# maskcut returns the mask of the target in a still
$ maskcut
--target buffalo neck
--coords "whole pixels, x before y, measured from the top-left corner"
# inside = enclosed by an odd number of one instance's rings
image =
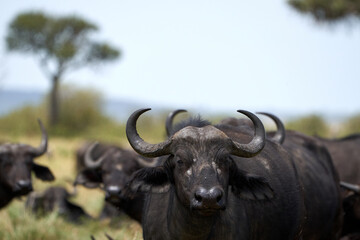
[[[170,235],[174,239],[185,239],[189,240],[196,239],[198,240],[203,239],[208,239],[212,234],[213,229],[219,216],[220,212],[216,212],[216,213],[210,216],[204,216],[190,209],[189,206],[184,206],[179,200],[173,188],[170,190],[169,209],[170,210],[168,213],[167,222]]]
[[[128,215],[132,218],[140,223],[141,223],[142,217],[143,208],[144,204],[144,194],[140,193],[137,193],[135,197],[132,199],[123,199],[119,207]]]
[[[6,188],[4,186],[0,185],[0,209],[6,206],[13,198],[13,193]]]

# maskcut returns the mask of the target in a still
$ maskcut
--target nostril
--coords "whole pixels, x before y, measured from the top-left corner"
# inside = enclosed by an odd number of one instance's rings
[[[17,182],[17,185],[23,188],[28,187],[31,185],[30,181],[25,180],[21,180]]]
[[[195,199],[199,202],[201,202],[202,201],[202,197],[197,193],[195,193]]]
[[[206,193],[207,193],[206,189],[202,188],[200,188],[196,190],[194,196],[196,201],[197,200],[198,202],[202,202],[205,197],[206,197]]]
[[[223,196],[223,191],[221,189],[217,188],[213,188],[210,190],[210,194],[213,195],[217,202],[220,202]]]
[[[222,194],[220,195],[216,198],[217,202],[220,202],[222,198]]]
[[[16,191],[32,191],[32,186],[31,181],[27,180],[19,180],[16,184]]]
[[[121,188],[117,186],[108,186],[110,187],[106,188],[106,193],[111,196],[119,195],[121,192]]]

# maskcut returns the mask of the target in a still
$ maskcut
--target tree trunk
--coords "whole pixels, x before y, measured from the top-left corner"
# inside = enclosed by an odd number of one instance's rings
[[[58,123],[59,119],[59,102],[58,95],[59,79],[60,79],[58,75],[54,75],[52,78],[52,87],[50,95],[49,114],[49,122],[51,127],[53,127]]]

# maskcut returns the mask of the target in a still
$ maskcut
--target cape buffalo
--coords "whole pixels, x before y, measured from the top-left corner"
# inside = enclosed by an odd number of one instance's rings
[[[98,179],[96,182],[92,187],[92,180],[88,181],[88,178],[92,179],[92,176],[98,176],[97,171],[92,168],[88,168],[85,163],[85,154],[90,148],[93,144],[93,142],[85,142],[80,148],[76,150],[76,169],[79,178],[81,175],[83,178],[83,186],[90,188],[95,188],[99,186]],[[120,209],[118,209],[114,206],[108,202],[105,202],[102,210],[99,217],[100,219],[111,218],[115,218],[120,217],[122,213]],[[91,158],[96,159],[100,158],[106,151],[112,148],[117,148],[117,146],[112,144],[104,143],[101,142],[97,144],[92,148],[91,153]],[[85,170],[85,175],[92,174],[88,176],[82,176],[83,174],[81,172]],[[77,184],[75,180],[74,188]]]
[[[32,191],[31,172],[34,172],[36,177],[44,181],[53,181],[54,177],[50,170],[47,167],[34,163],[34,158],[41,156],[47,151],[47,144],[48,142],[46,130],[40,120],[38,120],[42,133],[42,138],[40,146],[36,148],[22,143],[7,143],[0,145],[0,208],[2,208],[8,204],[13,198],[25,195]]]
[[[62,187],[48,187],[44,192],[40,193],[34,192],[29,195],[25,204],[26,208],[30,209],[34,213],[39,215],[43,215],[51,212],[56,211],[63,217],[68,221],[74,223],[82,223],[83,220],[87,219],[91,219],[90,215],[89,215],[79,206],[69,201],[69,200],[74,194],[68,193],[66,189]]]
[[[360,186],[352,184],[345,182],[341,181],[343,182],[340,182],[341,187],[347,190],[347,194],[344,198],[343,200],[344,216],[344,222],[342,232],[342,236],[348,237],[343,239],[360,239]]]
[[[141,109],[132,114],[127,123],[126,132],[131,146],[140,154],[149,157],[167,156],[163,165],[153,168],[145,168],[137,171],[129,184],[129,188],[133,191],[149,191],[146,199],[143,222],[143,229],[144,239],[260,239],[260,235],[273,237],[266,239],[298,239],[301,227],[301,216],[302,208],[300,191],[293,167],[290,162],[282,161],[271,161],[267,162],[268,169],[264,168],[261,161],[247,158],[255,157],[265,146],[265,133],[262,125],[257,117],[245,111],[240,111],[250,117],[256,127],[256,134],[249,144],[238,143],[250,138],[233,130],[231,126],[226,125],[215,127],[211,125],[200,127],[187,126],[181,129],[164,142],[159,144],[149,144],[143,141],[139,136],[136,129],[136,121],[141,114],[151,109]],[[279,160],[285,157],[278,145],[268,143],[262,153],[266,155],[273,151]],[[275,179],[270,177],[271,169],[283,168],[285,174]],[[274,207],[275,205],[287,207],[289,199],[292,203],[292,214],[284,214],[282,209]],[[288,192],[286,201],[277,195],[284,191]],[[275,220],[268,222],[270,214],[273,218],[278,217],[282,219],[281,223]],[[280,187],[283,181],[288,183]]]
[[[114,147],[109,148],[101,155],[95,159],[92,156],[92,152],[99,143],[93,143],[85,153],[85,168],[78,175],[73,185],[81,184],[89,188],[94,188],[102,186],[102,188],[105,192],[105,199],[107,203],[110,203],[118,209],[123,211],[136,221],[141,222],[144,196],[140,193],[131,198],[124,196],[123,189],[129,180],[132,173],[144,167],[155,166],[156,162],[149,162],[149,160],[139,155],[132,150],[128,150],[113,146]],[[111,212],[112,207],[106,205],[104,209]]]
[[[265,131],[260,120],[250,112],[238,110],[252,120],[255,130],[254,136],[241,132],[239,127],[230,124],[208,125],[201,127],[188,126],[181,129],[164,142],[157,144],[150,144],[141,139],[136,130],[136,122],[139,116],[150,109],[140,109],[132,114],[127,122],[126,133],[131,146],[139,153],[147,157],[162,157],[166,158],[162,166],[141,169],[135,173],[129,184],[130,191],[149,191],[146,200],[142,225],[145,239],[320,239],[325,240],[338,239],[341,223],[341,211],[339,197],[339,191],[331,164],[327,165],[329,158],[326,149],[311,142],[307,146],[298,146],[307,153],[301,154],[291,148],[285,149],[279,144],[265,138]],[[308,175],[314,186],[313,190],[303,179],[302,162],[311,159],[318,159],[326,165],[322,168],[328,172],[323,174],[326,179],[318,183],[310,174],[314,174],[311,164]],[[320,209],[314,214],[309,214],[307,210],[314,210],[306,204],[311,195],[314,199],[315,204]],[[324,188],[318,200],[314,191]],[[311,228],[310,223],[314,224],[320,229]],[[332,193],[333,197],[322,193]],[[239,142],[250,142],[243,145]],[[317,202],[322,199],[326,202]]]
[[[360,134],[353,134],[343,138],[335,139],[328,139],[324,138],[316,137],[319,141],[327,147],[330,153],[341,180],[346,182],[360,184]]]
[[[265,113],[261,113],[271,118],[279,129],[275,132],[270,132],[269,135],[274,137],[282,135],[283,141],[279,142],[286,149],[294,155],[298,155],[298,158],[294,158],[298,171],[300,180],[305,192],[305,204],[307,211],[307,219],[310,220],[305,222],[304,239],[308,239],[308,236],[311,236],[313,232],[318,232],[319,237],[323,233],[328,231],[334,216],[326,215],[330,213],[329,208],[341,209],[342,197],[339,190],[335,190],[339,185],[339,177],[336,169],[334,165],[331,153],[324,143],[316,138],[302,134],[298,132],[289,130],[286,131],[280,119],[273,114]],[[343,218],[339,210],[336,217],[338,221],[335,225],[334,234],[339,235],[338,231],[342,225]],[[329,201],[330,198],[334,201]],[[327,222],[329,224],[323,224]]]
[[[341,181],[352,183],[360,184],[360,134],[353,134],[342,138],[334,139],[321,138],[317,136],[311,137],[311,141],[316,141],[320,144],[325,146],[328,150],[331,156],[333,163]],[[287,130],[285,135],[297,135],[296,131]],[[272,117],[270,116],[276,123],[277,126],[279,127],[278,123],[281,122],[276,116],[272,115]],[[274,131],[268,134],[273,135]]]
[[[78,173],[87,168],[85,164],[85,155],[87,150],[93,145],[93,141],[91,142],[86,142],[81,145],[76,151],[75,153],[76,157],[76,169],[77,173]],[[106,151],[112,148],[117,148],[117,146],[112,144],[100,142],[93,148],[91,152],[91,156],[93,159],[97,159],[103,155]]]

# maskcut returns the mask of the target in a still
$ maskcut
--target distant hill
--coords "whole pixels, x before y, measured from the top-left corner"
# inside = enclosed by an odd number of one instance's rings
[[[105,99],[103,110],[105,114],[119,121],[126,121],[130,114],[137,109],[145,107],[152,107],[152,115],[156,112],[160,112],[163,110],[170,111],[175,109],[174,107],[153,103],[149,103],[130,101],[126,99]],[[42,92],[32,92],[8,90],[0,90],[0,117],[12,111],[25,105],[37,105],[41,103],[46,93]],[[310,113],[276,109],[267,109],[266,111],[276,114],[285,122],[292,119],[309,114]],[[318,114],[322,115],[329,123],[338,123],[350,116],[348,113],[340,113],[342,112],[335,113],[319,112]],[[199,113],[202,115],[215,115],[226,116],[230,111],[226,112],[220,111],[209,111],[206,109],[200,108],[202,109],[188,109],[190,113]],[[265,111],[262,108],[261,111]]]
[[[26,92],[7,90],[9,91],[0,90],[0,116],[4,115],[12,111],[17,108],[19,108],[25,105],[36,105],[40,104],[46,94],[39,92]]]
[[[44,97],[45,97],[46,93],[40,92],[28,92],[24,91],[4,90],[0,90],[0,116],[5,115],[16,109],[26,105],[36,105],[40,104]],[[137,109],[146,106],[143,104],[125,100],[112,100],[106,99],[104,105],[104,113],[109,116],[117,120],[121,121],[125,121],[133,111]]]

